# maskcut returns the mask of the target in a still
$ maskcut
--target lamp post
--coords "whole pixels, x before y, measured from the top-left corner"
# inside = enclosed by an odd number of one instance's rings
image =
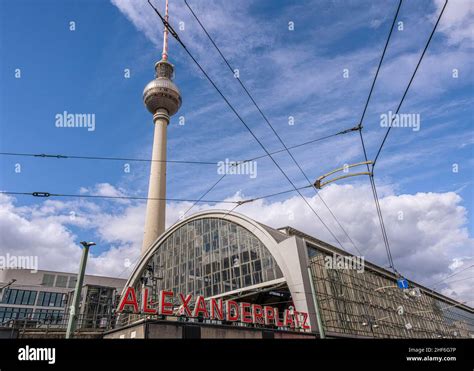
[[[97,244],[93,242],[89,242],[84,241],[80,242],[83,247],[83,250],[78,275],[74,292],[73,301],[70,310],[67,329],[66,334],[66,339],[69,339],[74,332],[76,328],[77,320],[78,315],[77,314],[79,307],[79,300],[80,300],[85,270],[87,262],[88,254],[90,247]]]

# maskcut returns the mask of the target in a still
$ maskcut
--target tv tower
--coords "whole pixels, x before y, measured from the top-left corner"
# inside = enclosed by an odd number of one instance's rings
[[[164,27],[162,59],[155,64],[155,78],[144,87],[143,98],[144,104],[153,115],[154,129],[154,135],[150,176],[144,235],[143,243],[141,252],[143,256],[151,245],[165,230],[166,204],[166,173],[167,127],[170,121],[170,117],[178,111],[182,103],[182,99],[179,90],[172,80],[174,71],[174,66],[168,62],[168,29]],[[168,22],[168,0],[166,0],[165,18]]]

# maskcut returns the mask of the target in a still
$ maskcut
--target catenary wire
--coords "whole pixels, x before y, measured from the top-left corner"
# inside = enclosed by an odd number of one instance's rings
[[[184,202],[222,203],[229,203],[233,204],[238,203],[238,201],[218,200],[187,199],[171,198],[155,198],[132,196],[108,196],[102,195],[68,194],[57,193],[41,192],[26,192],[4,191],[0,191],[0,194],[15,195],[25,195],[43,198],[56,197],[88,198],[107,199],[114,199],[137,200],[146,200]]]
[[[440,284],[452,277],[453,277],[469,269],[474,267],[474,264],[473,264],[459,271],[452,274],[437,282],[431,285],[433,289],[439,285]]]
[[[306,204],[317,218],[343,250],[345,250],[342,244],[332,231],[307,200],[297,188],[296,186],[281,167],[272,156],[246,123],[226,97],[196,59],[179,37],[179,36],[173,28],[162,16],[149,0],[147,1],[159,17],[164,25],[172,35],[178,42],[211,84],[244,126],[265,152],[271,159],[277,168],[298,193],[301,198]]]
[[[211,165],[218,165],[219,161],[205,161],[183,160],[158,160],[137,158],[119,157],[88,156],[57,154],[51,154],[41,153],[37,154],[33,153],[11,152],[0,152],[0,155],[5,156],[31,157],[40,158],[67,159],[96,160],[122,161],[139,162],[162,162],[182,164]],[[298,148],[304,146],[323,140],[331,138],[342,134],[346,134],[359,129],[356,128],[349,128],[333,134],[330,134],[288,147],[288,149]],[[257,160],[262,158],[269,157],[266,154],[246,160],[238,160],[234,162],[240,163]],[[278,150],[270,153],[271,155],[280,153],[286,150]]]
[[[295,148],[303,146],[334,137],[340,135],[346,134],[357,130],[357,128],[350,128],[338,132],[305,142],[295,145],[289,148]],[[221,177],[206,191],[199,197],[199,201],[204,197],[211,191],[226,177],[227,173],[226,173]],[[241,161],[237,161],[232,164],[234,166],[239,166],[244,163],[254,161],[263,158],[268,157],[268,155],[263,155],[246,160]],[[188,214],[190,210],[194,208],[198,202],[196,202],[188,208],[176,221],[176,222],[184,217]],[[272,155],[285,151],[283,150],[279,150],[271,153]]]
[[[448,0],[446,0],[442,9],[439,15],[431,33],[422,53],[417,64],[415,69],[407,86],[400,102],[398,106],[395,114],[391,122],[392,123],[394,119],[398,113],[401,107],[411,85],[425,54],[429,46],[433,36],[441,19],[446,7],[448,3]],[[372,167],[374,167],[377,161],[381,151],[391,130],[392,126],[390,123],[388,128],[380,146],[375,157]]]
[[[270,122],[245,85],[242,81],[239,76],[235,76],[240,85],[254,105],[264,120],[278,139],[299,170],[303,175],[308,183],[315,192],[334,219],[340,228],[356,250],[361,256],[362,254],[354,242],[331,209],[327,204],[319,192],[310,180],[301,166],[297,161],[294,156],[286,145],[281,137]],[[217,51],[233,75],[235,70],[232,67],[229,62],[208,32],[207,30],[186,0],[184,0],[185,4]]]
[[[373,171],[377,160],[392,126],[390,124],[372,165],[372,170],[371,172],[368,163],[367,168],[371,174],[369,177],[370,178],[371,186],[380,222],[385,245],[386,246],[387,254],[389,261],[390,267],[396,272],[391,254],[389,242],[384,223],[376,188]],[[442,16],[448,1],[446,1],[439,15],[436,23],[425,46],[422,54],[413,73],[399,104],[392,122],[398,113],[401,107],[409,89],[433,36],[436,30],[438,24]],[[402,1],[400,0],[396,15],[392,24],[388,38],[373,81],[366,104],[363,111],[361,119],[359,124],[361,128],[363,121],[374,87],[392,32]],[[367,153],[362,133],[360,129],[359,133],[366,162],[368,159]]]
[[[180,202],[189,202],[216,203],[235,204],[238,206],[242,205],[246,203],[253,202],[258,200],[265,199],[305,189],[310,186],[297,187],[299,188],[281,191],[252,198],[234,201],[226,200],[215,200],[191,199],[169,198],[155,198],[132,196],[114,196],[96,195],[74,194],[51,193],[47,192],[27,192],[5,191],[0,191],[0,194],[15,195],[24,195],[37,197],[41,198],[58,197],[90,198],[107,199],[144,200],[157,200]]]
[[[468,277],[452,281],[447,282],[445,283],[450,284],[463,281],[468,280],[474,279],[474,276],[470,276],[472,277]]]
[[[391,37],[403,0],[400,0],[384,47],[370,90],[359,122],[359,133],[365,160],[368,163],[368,157],[362,133],[363,125],[363,121],[377,80]],[[384,244],[390,268],[395,272],[397,271],[394,265],[389,242],[381,210],[372,169],[370,169],[369,164],[367,164],[367,169],[370,174],[369,179],[378,217]]]
[[[94,160],[124,161],[137,162],[164,162],[169,163],[188,164],[211,165],[216,165],[218,162],[203,161],[181,160],[161,160],[145,159],[137,158],[115,157],[88,156],[71,155],[55,154],[48,154],[44,153],[38,154],[29,153],[7,152],[0,152],[0,155],[7,156],[31,157],[44,158],[69,159]]]
[[[379,199],[375,185],[374,175],[374,168],[378,158],[392,126],[390,124],[378,151],[372,164],[372,170],[370,178],[374,192],[376,203],[384,230],[385,230],[385,237],[387,241],[389,260],[393,270],[397,273],[393,263],[393,259],[391,255],[390,247],[383,220]],[[446,0],[434,26],[425,46],[417,64],[401,99],[392,122],[398,113],[411,86],[420,65],[428,48],[434,34],[441,18],[447,5],[448,1]]]
[[[217,162],[187,161],[167,160],[160,160],[140,159],[134,158],[112,157],[86,156],[67,155],[57,154],[54,155],[50,154],[34,154],[28,153],[6,152],[1,152],[0,155],[13,156],[20,156],[44,158],[71,159],[103,160],[139,161],[142,162],[151,162],[155,161],[162,162],[197,164],[211,164],[216,165],[219,163]],[[220,183],[224,179],[227,174],[225,174],[196,200],[190,202],[195,202],[177,219],[179,220],[186,216],[188,212],[199,203],[204,201],[201,200]],[[346,134],[354,131],[354,128],[349,128],[335,133],[298,144],[291,148],[295,148],[307,145],[339,135]],[[247,160],[237,161],[232,164],[234,166],[238,166],[246,162],[254,161],[263,158],[268,157],[266,154],[261,156],[255,157]],[[282,152],[283,150],[271,152],[271,154],[276,154]]]

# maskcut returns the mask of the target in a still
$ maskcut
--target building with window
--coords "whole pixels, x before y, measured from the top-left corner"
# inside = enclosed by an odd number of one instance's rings
[[[0,273],[0,327],[15,326],[27,326],[31,328],[57,327],[64,328],[67,321],[66,317],[76,282],[77,274],[40,270],[35,272],[27,269],[2,269]],[[115,304],[115,300],[124,286],[126,279],[89,275],[85,275],[80,307],[79,325],[91,328],[99,327],[102,318],[108,316],[109,321]]]
[[[172,226],[154,242],[135,267],[128,280],[86,275],[82,289],[77,332],[93,331],[93,337],[120,338],[312,338],[324,336],[330,338],[350,337],[371,338],[474,338],[474,312],[472,308],[410,280],[407,288],[400,289],[397,282],[399,278],[390,271],[354,256],[321,240],[290,227],[274,229],[235,212],[209,210],[192,215]],[[9,329],[16,328],[20,337],[64,336],[68,313],[76,280],[76,274],[48,271],[33,272],[23,269],[0,269],[0,322],[8,337],[12,336]],[[282,313],[304,312],[308,314],[309,329],[275,323],[249,323],[183,315],[182,306],[178,293],[196,297],[250,304],[262,307],[270,306]],[[148,290],[150,303],[158,303],[163,290],[177,293],[171,299],[172,315],[124,312],[116,313],[127,288],[132,288],[138,293]],[[137,295],[138,307],[143,308],[143,296]],[[336,261],[358,263],[337,265]]]
[[[311,330],[304,330],[305,335],[333,337],[406,338],[474,337],[474,312],[472,308],[411,281],[408,288],[399,289],[397,281],[400,277],[377,265],[364,261],[357,266],[331,264],[338,259],[353,262],[357,257],[306,234],[289,227],[274,229],[240,214],[211,210],[195,214],[175,224],[157,239],[142,257],[125,286],[140,292],[147,290],[151,304],[159,301],[160,291],[164,290],[196,296],[201,295],[208,299],[215,298],[278,307],[280,313],[290,310],[308,313]],[[202,318],[184,317],[180,300],[176,295],[173,299],[173,316],[164,316],[123,312],[118,318],[116,327],[104,337],[184,337],[241,337],[235,329],[246,330],[245,337],[282,337],[282,331],[295,336],[301,329],[264,324],[246,324]],[[248,335],[248,328],[254,328],[254,335]],[[194,327],[193,331],[186,330],[186,324]],[[137,294],[137,300],[142,308],[141,296]],[[173,329],[168,328],[172,322],[177,323]]]

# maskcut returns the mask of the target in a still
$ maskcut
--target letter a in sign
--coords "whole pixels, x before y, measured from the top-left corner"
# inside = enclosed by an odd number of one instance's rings
[[[134,309],[134,313],[138,313],[139,312],[137,300],[134,288],[132,287],[128,287],[126,292],[122,299],[122,300],[119,307],[119,312],[123,311],[124,307],[128,305],[132,305]],[[132,298],[128,299],[130,295],[131,297]]]

